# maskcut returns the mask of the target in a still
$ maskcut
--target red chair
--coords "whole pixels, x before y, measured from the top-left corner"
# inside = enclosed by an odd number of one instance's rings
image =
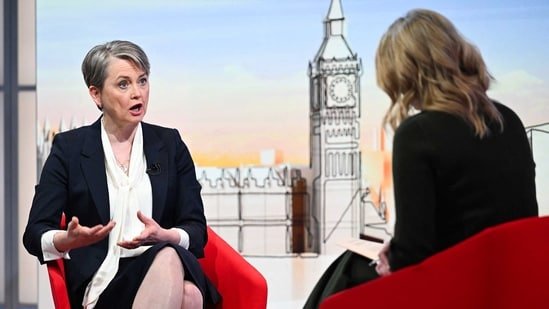
[[[205,250],[205,257],[199,260],[203,270],[222,296],[222,302],[215,308],[232,309],[248,308],[255,309],[265,309],[267,306],[267,283],[264,277],[235,250],[210,228],[208,226],[208,240]]]
[[[232,309],[242,308],[261,309],[266,308],[267,302],[267,284],[265,278],[235,250],[215,233],[209,226],[208,229],[208,242],[205,248],[205,257],[199,261],[205,273],[216,287],[222,296],[222,300],[215,308]],[[65,282],[63,259],[47,262],[47,268],[54,304],[56,309],[70,309],[70,305]]]
[[[320,309],[355,308],[365,306],[369,308],[496,308],[549,308],[549,217],[542,217],[517,220],[490,228],[452,247],[429,258],[419,264],[405,268],[392,274],[330,296],[321,303]]]

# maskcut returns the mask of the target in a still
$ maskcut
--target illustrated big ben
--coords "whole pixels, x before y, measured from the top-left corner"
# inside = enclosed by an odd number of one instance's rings
[[[324,251],[323,246],[332,240],[336,240],[338,234],[344,233],[348,236],[358,235],[356,223],[358,206],[360,202],[361,168],[361,155],[359,146],[360,132],[360,88],[361,60],[350,48],[344,36],[345,21],[340,0],[331,0],[329,11],[324,23],[325,29],[323,42],[313,61],[309,63],[310,95],[310,165],[313,175],[311,205],[312,219],[310,225],[310,230],[313,236],[310,245],[315,253]]]

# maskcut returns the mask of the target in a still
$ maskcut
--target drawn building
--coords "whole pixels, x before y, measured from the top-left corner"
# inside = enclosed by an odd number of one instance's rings
[[[332,0],[324,24],[324,39],[313,61],[309,63],[310,95],[310,163],[313,177],[311,185],[313,215],[318,223],[312,228],[318,236],[315,245],[314,251],[321,251],[320,244],[327,243],[338,223],[354,231],[358,206],[362,192],[361,185],[360,121],[361,112],[360,105],[361,101],[360,94],[361,59],[351,49],[344,35],[345,21],[340,0]]]

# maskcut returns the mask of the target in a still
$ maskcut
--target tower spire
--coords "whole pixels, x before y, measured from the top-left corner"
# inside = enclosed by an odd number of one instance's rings
[[[324,22],[324,37],[323,42],[315,58],[315,61],[322,59],[340,59],[353,58],[354,55],[347,42],[344,36],[345,17],[344,17],[341,0],[331,0],[330,6]]]
[[[336,35],[343,35],[344,17],[342,8],[341,4],[341,0],[332,0],[330,6],[328,14],[325,23],[330,26],[331,33],[328,32],[327,34]],[[340,23],[342,25],[339,27],[333,27]]]

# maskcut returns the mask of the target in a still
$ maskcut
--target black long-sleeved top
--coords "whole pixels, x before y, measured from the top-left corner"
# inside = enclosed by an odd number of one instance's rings
[[[476,137],[472,128],[462,119],[444,112],[424,111],[405,120],[396,130],[393,142],[393,172],[396,218],[394,234],[389,251],[390,266],[393,271],[418,262],[469,237],[487,227],[519,218],[538,215],[535,185],[535,165],[523,125],[518,116],[510,109],[500,104],[495,103],[504,120],[504,129],[501,133],[497,125],[492,127],[490,136],[483,138]]]

